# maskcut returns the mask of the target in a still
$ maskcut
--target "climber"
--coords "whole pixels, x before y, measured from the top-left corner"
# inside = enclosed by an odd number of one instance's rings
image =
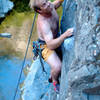
[[[71,28],[67,30],[61,35],[58,37],[57,38],[57,34],[59,30],[59,19],[57,14],[56,9],[62,4],[63,0],[57,0],[53,2],[51,2],[47,0],[30,0],[30,7],[35,10],[38,14],[37,23],[37,29],[39,40],[39,41],[45,43],[41,46],[43,47],[42,54],[43,59],[50,65],[51,69],[51,76],[54,87],[54,89],[56,92],[59,91],[59,83],[58,79],[61,71],[61,66],[62,64],[60,59],[55,51],[55,49],[59,47],[64,40],[66,38],[71,36],[73,31],[73,28]]]

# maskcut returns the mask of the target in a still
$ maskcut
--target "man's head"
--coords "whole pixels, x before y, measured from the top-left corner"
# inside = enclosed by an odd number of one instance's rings
[[[37,12],[41,14],[43,13],[47,14],[51,13],[53,6],[48,0],[30,0],[30,7],[36,11]]]
[[[31,8],[35,10],[38,9],[38,5],[44,1],[47,1],[45,0],[30,0],[30,4],[29,4]]]

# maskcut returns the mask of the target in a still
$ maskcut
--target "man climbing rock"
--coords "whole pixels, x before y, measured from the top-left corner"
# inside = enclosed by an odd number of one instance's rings
[[[38,14],[37,25],[37,29],[39,40],[40,41],[44,42],[43,46],[41,47],[43,47],[42,54],[43,59],[50,65],[51,69],[51,76],[54,87],[54,89],[56,92],[59,91],[59,80],[58,82],[59,75],[61,71],[61,68],[62,64],[60,59],[57,54],[56,55],[55,49],[59,47],[64,40],[66,38],[71,36],[73,31],[73,28],[68,29],[68,30],[58,37],[57,38],[57,34],[59,30],[59,18],[57,14],[56,9],[62,4],[63,0],[57,0],[53,2],[51,2],[47,0],[30,0],[30,4],[31,8],[35,10]]]

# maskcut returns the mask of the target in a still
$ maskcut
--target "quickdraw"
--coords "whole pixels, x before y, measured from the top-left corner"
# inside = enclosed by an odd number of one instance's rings
[[[33,59],[36,60],[39,54],[39,52],[43,51],[42,50],[40,47],[40,43],[37,42],[39,41],[33,41],[33,51],[34,55]]]
[[[38,56],[40,60],[40,62],[42,66],[43,71],[47,74],[47,72],[45,71],[42,59],[42,52],[43,48],[40,47],[41,45],[42,44],[37,41],[33,41],[33,51],[34,55],[33,59],[36,60]]]

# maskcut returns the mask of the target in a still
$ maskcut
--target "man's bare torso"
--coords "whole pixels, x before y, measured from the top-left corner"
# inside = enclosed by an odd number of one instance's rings
[[[41,27],[43,27],[43,24],[45,28],[49,29],[47,27],[50,27],[51,32],[52,31],[53,38],[56,38],[56,36],[59,30],[59,18],[58,15],[54,7],[52,11],[52,16],[51,17],[45,17],[41,15],[38,15],[38,19],[37,19],[37,32],[38,32],[38,36],[41,40],[44,40],[44,37],[43,36],[44,33],[42,31]],[[51,34],[49,33],[49,30],[47,30],[48,31],[48,34]],[[46,23],[48,24],[46,25]],[[45,24],[45,25],[44,24]]]

